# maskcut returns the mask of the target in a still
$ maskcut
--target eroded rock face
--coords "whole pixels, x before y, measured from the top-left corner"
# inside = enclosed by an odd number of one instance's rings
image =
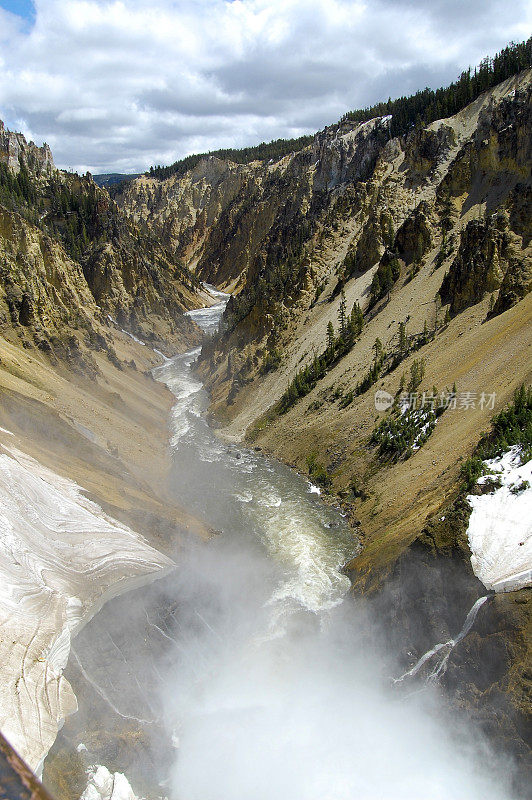
[[[48,175],[55,171],[55,167],[50,147],[45,142],[40,148],[32,142],[27,143],[23,134],[9,131],[5,127],[4,123],[0,119],[0,162],[4,162],[15,175],[19,172],[21,163],[25,164],[29,171],[40,176]]]
[[[358,272],[364,272],[370,268],[379,261],[384,252],[383,232],[381,222],[377,215],[371,215],[363,229],[354,249],[353,260],[353,268]]]
[[[389,126],[386,118],[376,118],[367,122],[359,123],[347,121],[331,127],[316,135],[314,143],[311,147],[312,156],[311,163],[316,163],[316,172],[313,184],[313,192],[332,191],[337,187],[350,182],[354,183],[369,179],[373,171],[380,152],[389,139]]]
[[[420,204],[413,214],[408,216],[397,232],[394,244],[394,250],[403,260],[407,265],[415,261],[420,261],[427,252],[431,249],[433,242],[432,226],[429,217],[430,211],[426,208],[424,204]]]
[[[472,305],[481,301],[486,293],[491,293],[501,289],[493,313],[500,313],[513,305],[525,296],[532,287],[532,257],[523,246],[523,239],[510,230],[508,213],[502,212],[488,220],[471,220],[461,235],[459,250],[451,266],[442,283],[440,293],[443,303],[450,303],[450,312],[455,314]]]
[[[0,252],[1,256],[0,303],[4,310],[0,320],[28,346],[31,342],[48,354],[70,358],[88,368],[78,351],[79,343],[84,341],[89,348],[107,349],[105,334],[98,328],[109,325],[108,315],[118,319],[120,325],[141,338],[156,342],[170,353],[200,341],[200,333],[183,311],[202,304],[196,294],[196,280],[154,238],[141,233],[134,224],[122,218],[116,205],[105,191],[96,186],[89,175],[82,177],[55,170],[48,146],[38,148],[21,135],[9,132],[2,126],[0,133],[0,158],[14,175],[25,167],[27,191],[12,196],[8,209],[0,206]]]
[[[254,182],[251,178],[253,172],[249,166],[234,164],[211,156],[200,161],[194,169],[182,176],[174,176],[163,182],[144,176],[130,183],[119,200],[120,206],[134,223],[146,222],[176,257],[191,260],[195,258],[202,247],[209,231],[219,220],[222,213],[229,208],[241,190],[245,187],[247,195],[251,193]]]
[[[285,248],[285,239],[297,237],[296,220],[299,231],[308,223],[305,239],[309,237],[313,220],[329,206],[331,193],[370,177],[378,157],[389,138],[387,122],[378,118],[365,123],[346,123],[328,128],[318,134],[311,145],[274,163],[257,162],[241,165],[208,157],[183,176],[175,176],[163,182],[144,177],[130,183],[119,200],[120,206],[130,218],[137,222],[144,220],[178,256],[197,264],[197,272],[206,280],[228,285],[246,271],[248,284],[254,282],[264,271],[265,263]]]
[[[260,354],[273,336],[282,350],[284,338],[289,342],[290,323],[308,312],[314,294],[328,284],[341,288],[347,279],[375,267],[387,249],[407,267],[420,265],[434,247],[441,245],[442,264],[451,254],[455,257],[441,292],[453,315],[482,299],[486,292],[494,293],[494,314],[507,308],[530,290],[530,236],[526,194],[531,189],[526,166],[530,157],[530,75],[524,74],[481,98],[454,118],[438,121],[390,141],[387,120],[383,117],[364,123],[346,122],[324,129],[307,148],[272,163],[256,162],[244,166],[208,157],[184,175],[161,181],[143,177],[129,184],[119,202],[130,219],[148,224],[174,253],[193,266],[201,279],[235,288],[239,298],[227,307],[224,336],[215,344],[214,363],[231,355],[231,366],[237,375],[248,363],[260,363]],[[248,366],[231,391],[234,397],[255,375]],[[480,206],[484,222],[472,223],[470,207]],[[491,215],[501,212],[509,217],[508,225],[495,224]],[[216,373],[226,381],[225,366]],[[212,389],[222,382],[215,376]]]
[[[424,182],[429,174],[435,171],[439,165],[444,163],[451,149],[456,143],[456,136],[452,127],[444,123],[438,122],[430,126],[414,130],[405,137],[404,147],[405,155],[405,165],[408,169],[411,186]]]
[[[19,215],[0,208],[0,329],[5,337],[12,331],[23,342],[34,344],[45,353],[68,357],[72,364],[77,364],[90,374],[95,368],[89,356],[82,357],[79,347],[80,340],[94,341],[94,321],[99,315],[98,309],[84,277],[80,265],[68,258],[61,245],[42,232],[26,223]],[[78,332],[79,338],[73,334],[74,330]]]
[[[517,303],[532,290],[532,250],[531,246],[532,234],[532,216],[529,211],[532,206],[532,187],[525,184],[518,184],[509,196],[506,218],[509,230],[508,267],[504,276],[493,312],[495,314],[501,313]]]
[[[530,656],[529,634],[532,608],[532,589],[491,596],[481,607],[470,631],[452,650],[439,678],[451,702],[469,717],[498,748],[516,759],[518,765],[517,784],[525,783],[531,767],[528,728],[530,677],[528,664]],[[371,603],[406,671],[437,644],[456,638],[468,613],[477,599],[487,594],[486,589],[473,574],[465,531],[469,514],[467,505],[462,499],[429,522],[422,533],[400,557],[380,587],[373,591]],[[426,681],[437,662],[432,658],[416,675],[416,681]],[[411,690],[414,684],[407,678],[405,691]]]
[[[509,240],[507,235],[489,222],[473,220],[468,223],[462,234],[458,253],[452,263],[449,271],[443,280],[440,292],[442,302],[449,303],[451,313],[456,313],[481,300],[486,292],[494,292],[500,287],[508,266],[508,255]]]
[[[501,313],[517,303],[532,290],[532,255],[527,255],[523,256],[518,250],[514,249],[509,253],[508,264],[493,311],[494,314]]]
[[[130,230],[120,230],[119,236],[104,244],[89,248],[80,260],[85,279],[99,308],[117,319],[121,326],[143,339],[156,340],[170,349],[200,342],[200,335],[188,317],[184,316],[185,311],[200,304],[193,286],[189,281],[185,283],[183,273],[160,247],[155,246],[141,247]]]

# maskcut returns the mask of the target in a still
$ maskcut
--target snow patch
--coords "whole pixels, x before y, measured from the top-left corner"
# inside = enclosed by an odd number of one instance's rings
[[[88,769],[88,782],[80,800],[138,800],[128,780],[123,773],[116,772],[112,774],[104,765],[94,765]]]
[[[490,493],[479,496],[467,496],[472,509],[467,534],[472,555],[471,560],[474,573],[488,589],[498,592],[515,590],[532,584],[532,459],[521,465],[521,447],[513,446],[503,456],[483,462],[490,472],[477,480],[480,485],[494,479],[501,485]]]
[[[82,495],[82,488],[72,481],[61,477],[18,450],[4,445],[0,447],[0,651],[0,729],[33,770],[39,770],[66,716],[76,711],[77,703],[71,687],[62,674],[70,653],[71,639],[108,599],[163,575],[173,567],[173,563],[146,543],[139,534],[105,514],[99,506]]]

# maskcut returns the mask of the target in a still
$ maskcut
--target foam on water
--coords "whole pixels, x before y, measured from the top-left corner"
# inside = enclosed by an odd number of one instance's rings
[[[240,507],[240,514],[251,535],[257,534],[269,553],[283,568],[285,575],[271,597],[271,605],[276,607],[273,617],[278,618],[302,608],[314,613],[334,607],[349,588],[349,581],[342,570],[347,559],[354,554],[356,548],[352,535],[338,513],[322,505],[316,496],[320,494],[319,488],[292,473],[281,465],[274,466],[261,455],[242,447],[228,446],[218,439],[206,424],[203,415],[208,405],[208,399],[193,371],[193,364],[201,348],[196,348],[154,369],[154,376],[167,384],[177,398],[172,413],[172,446],[176,449],[186,447],[191,459],[213,467],[212,478],[202,475],[208,492],[215,492],[218,483],[223,487],[230,482],[233,502]],[[216,330],[229,296],[207,287],[221,302],[207,308],[186,312],[208,335]]]
[[[244,447],[229,445],[216,437],[205,420],[209,399],[192,370],[197,350],[170,360],[154,373],[177,394],[172,420],[175,456],[168,488],[186,509],[202,517],[222,534],[203,544],[191,537],[178,552],[176,574],[119,607],[114,618],[107,616],[82,648],[90,673],[124,715],[148,714],[153,698],[147,704],[140,688],[158,683],[160,695],[154,712],[165,723],[157,742],[157,754],[165,748],[173,765],[160,768],[171,799],[226,800],[289,798],[293,800],[428,800],[510,800],[504,778],[498,787],[491,773],[480,774],[470,734],[460,737],[459,725],[442,726],[440,711],[420,707],[429,693],[401,698],[385,679],[390,673],[362,611],[343,601],[350,586],[342,565],[356,553],[353,536],[339,512],[322,503],[314,486],[285,466]],[[207,330],[213,331],[224,305],[189,314]],[[478,607],[472,609],[460,635],[466,635]],[[123,635],[125,613],[128,621],[127,634]]]

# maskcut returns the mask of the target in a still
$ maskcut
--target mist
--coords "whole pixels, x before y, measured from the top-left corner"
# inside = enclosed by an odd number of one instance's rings
[[[279,574],[255,548],[219,541],[199,547],[191,546],[175,577],[179,610],[175,633],[180,645],[173,651],[160,698],[167,730],[178,747],[170,774],[170,795],[177,800],[227,800],[289,798],[296,800],[351,800],[358,797],[367,800],[439,800],[508,799],[511,795],[507,779],[485,746],[463,720],[453,719],[434,690],[416,684],[400,689],[392,685],[391,676],[398,673],[392,657],[381,650],[372,613],[350,599],[319,615],[302,609],[284,616],[271,598]]]
[[[426,683],[417,675],[393,682],[405,673],[397,655],[410,646],[395,633],[392,650],[385,610],[394,604],[354,599],[343,567],[358,553],[358,541],[339,510],[322,502],[315,487],[289,468],[244,447],[229,445],[216,437],[205,421],[208,398],[192,368],[194,351],[167,361],[153,373],[170,387],[176,398],[171,420],[173,460],[169,489],[178,503],[220,532],[205,543],[190,535],[172,553],[176,569],[164,579],[112,601],[76,638],[75,653],[86,674],[71,675],[80,704],[74,745],[83,735],[101,749],[86,756],[90,763],[106,763],[120,741],[126,757],[109,765],[125,771],[138,796],[165,796],[172,800],[505,800],[511,799],[512,765],[494,754],[477,729],[448,704],[436,682]],[[193,313],[205,330],[219,319],[224,303]],[[105,748],[101,731],[118,730],[114,746]],[[465,621],[460,617],[452,634],[458,635]]]
[[[168,779],[169,794],[176,800],[289,800],[448,800],[509,800],[509,776],[472,729],[448,710],[434,688],[418,683],[392,683],[403,671],[387,649],[385,629],[369,606],[353,599],[343,567],[356,553],[359,544],[339,512],[321,502],[313,486],[284,466],[243,448],[226,447],[204,423],[208,399],[191,372],[191,358],[180,357],[155,372],[175,392],[173,492],[186,507],[199,511],[222,533],[206,544],[192,542],[176,556],[178,567],[173,585],[176,613],[167,631],[176,643],[168,652],[160,699],[166,731],[176,747]],[[207,330],[220,315],[224,302],[196,320]]]

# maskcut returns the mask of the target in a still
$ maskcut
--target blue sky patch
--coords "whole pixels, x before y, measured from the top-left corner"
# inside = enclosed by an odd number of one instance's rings
[[[0,0],[0,7],[23,18],[31,24],[35,18],[35,12],[34,3],[30,0]]]

